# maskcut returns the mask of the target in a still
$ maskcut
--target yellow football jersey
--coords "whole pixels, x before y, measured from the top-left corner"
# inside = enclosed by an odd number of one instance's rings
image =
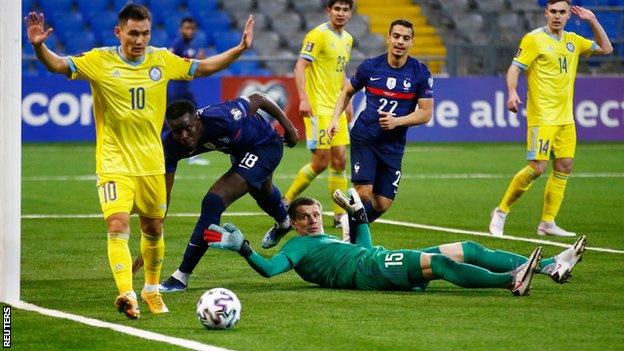
[[[528,84],[527,109],[527,120],[528,126],[543,125],[560,125],[574,123],[573,114],[573,106],[574,84],[580,55],[590,56],[595,46],[594,42],[574,33],[565,31],[561,39],[557,39],[553,34],[547,32],[545,26],[534,30],[523,37],[518,51],[512,63],[526,71]]]
[[[339,34],[327,23],[323,23],[309,32],[304,39],[300,57],[311,61],[312,65],[305,70],[306,84],[306,90],[314,115],[333,115],[334,106],[342,88],[345,78],[345,67],[350,58],[353,38],[345,29]]]
[[[166,107],[166,94],[168,80],[192,80],[198,61],[180,58],[164,48],[157,48],[149,46],[142,58],[136,62],[127,61],[117,47],[96,48],[83,54],[66,58],[71,70],[70,79],[85,79],[89,81],[93,96],[93,108],[96,132],[96,172],[100,174],[115,173],[135,176],[164,174],[164,162],[163,149],[160,134],[162,129]]]

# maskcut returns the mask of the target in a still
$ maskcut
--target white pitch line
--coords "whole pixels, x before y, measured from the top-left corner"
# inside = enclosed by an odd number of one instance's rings
[[[401,179],[427,180],[436,179],[505,179],[513,177],[513,174],[479,173],[455,173],[445,174],[406,174],[402,175]],[[60,175],[58,176],[23,176],[21,181],[30,182],[68,181],[96,181],[96,175],[78,175],[74,176],[68,175]],[[581,172],[572,174],[572,178],[624,178],[624,172]],[[177,175],[175,180],[215,180],[222,175]],[[294,178],[295,174],[277,174],[272,177],[275,179],[284,179],[289,180]],[[322,174],[318,178],[328,177]]]
[[[205,351],[230,351],[227,349],[201,343],[196,341],[173,337],[149,331],[139,329],[132,327],[107,322],[82,316],[45,308],[22,301],[12,305],[16,308],[34,312],[52,317],[65,319],[95,327],[110,329],[114,331],[130,335],[152,341],[157,341],[170,344],[192,350]]]
[[[461,229],[428,225],[408,222],[382,219],[378,219],[375,223],[387,224],[449,233],[463,234],[507,240],[529,242],[539,244],[561,247],[569,247],[569,244],[559,242],[540,239],[534,239],[507,235],[501,236],[493,236],[487,232],[473,231]],[[93,218],[102,218],[102,214],[70,214],[66,215],[48,214],[28,214],[22,215],[22,219],[70,219]],[[224,212],[221,216],[230,217],[255,216],[266,216],[265,212]],[[620,250],[608,248],[594,247],[587,247],[588,250],[611,253],[624,254],[624,250]],[[168,213],[167,217],[199,217],[199,213]],[[330,216],[334,214],[331,212],[324,212],[325,215]]]

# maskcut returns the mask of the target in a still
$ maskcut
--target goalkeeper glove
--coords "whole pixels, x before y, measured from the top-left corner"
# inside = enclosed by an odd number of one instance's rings
[[[251,255],[253,251],[249,245],[248,241],[244,239],[242,232],[234,225],[230,223],[227,223],[222,227],[215,224],[211,224],[208,229],[204,230],[204,240],[207,241],[209,246],[213,248],[224,249],[238,252],[240,254],[244,257]]]
[[[361,224],[368,223],[368,219],[362,202],[357,192],[354,188],[349,188],[348,191],[349,197],[348,197],[338,189],[334,192],[333,196],[334,202],[344,209],[348,212],[350,217],[350,221],[354,222],[357,225]]]

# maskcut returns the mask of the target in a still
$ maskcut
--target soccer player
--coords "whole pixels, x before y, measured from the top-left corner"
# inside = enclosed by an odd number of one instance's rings
[[[354,189],[349,189],[350,199],[337,190],[334,199],[350,213],[351,221],[355,223],[353,235],[356,239],[356,244],[346,243],[333,236],[324,233],[321,206],[317,200],[309,198],[300,198],[293,201],[288,210],[293,226],[299,235],[288,240],[277,254],[267,260],[252,249],[238,228],[231,224],[226,224],[223,228],[213,225],[204,234],[211,247],[236,251],[243,256],[251,267],[264,277],[271,277],[293,269],[305,281],[329,288],[368,290],[425,290],[430,280],[442,279],[465,288],[502,288],[511,290],[517,296],[528,295],[531,289],[530,284],[534,272],[548,274],[559,284],[567,281],[573,268],[580,259],[585,247],[585,236],[581,237],[574,245],[556,256],[541,260],[541,247],[536,248],[528,258],[513,253],[497,250],[491,250],[471,241],[459,242],[415,250],[388,250],[379,246],[373,246],[363,205]]]
[[[175,54],[183,58],[194,59],[203,59],[205,55],[204,49],[196,46],[193,42],[197,29],[197,25],[193,17],[188,16],[183,18],[180,23],[180,34],[168,49]],[[188,100],[197,105],[192,91],[190,82],[186,81],[173,81],[169,83],[167,94],[167,99],[168,103],[179,100]],[[207,165],[210,163],[199,155],[188,159],[188,164],[193,165]],[[168,128],[166,122],[162,129]]]
[[[328,185],[330,197],[337,188],[346,191],[347,181],[345,172],[346,162],[346,147],[349,143],[346,114],[341,114],[339,120],[342,131],[331,140],[327,132],[337,98],[346,80],[345,67],[350,58],[353,38],[344,28],[353,13],[353,0],[329,0],[325,10],[330,20],[309,31],[304,39],[300,55],[294,69],[295,81],[300,100],[299,113],[304,120],[307,146],[311,153],[311,161],[300,169],[284,197],[284,202],[288,204],[308,187],[315,178],[329,167]],[[334,204],[334,227],[343,227],[343,237],[348,240],[348,227],[344,210]],[[262,247],[267,248],[274,246],[285,233],[276,231],[275,226],[266,235]]]
[[[209,247],[203,239],[204,232],[211,225],[218,225],[222,214],[229,205],[244,195],[248,193],[255,199],[259,207],[276,221],[278,228],[290,228],[290,222],[278,188],[273,185],[272,176],[282,157],[283,151],[283,140],[275,131],[269,122],[255,112],[260,108],[273,117],[285,128],[285,141],[289,147],[295,146],[298,139],[297,131],[276,103],[263,94],[254,94],[247,98],[243,97],[234,100],[208,106],[196,111],[194,104],[188,101],[173,102],[167,109],[166,118],[171,132],[164,139],[167,196],[168,200],[174,182],[176,167],[179,160],[210,151],[216,150],[231,155],[232,167],[214,183],[205,196],[201,205],[201,214],[192,233],[179,268],[161,284],[160,291],[167,292],[181,291],[187,288],[190,275]]]
[[[107,226],[108,259],[119,294],[115,301],[117,310],[133,320],[140,317],[139,305],[133,287],[131,267],[132,261],[128,243],[130,232],[130,213],[139,214],[141,238],[140,250],[145,262],[145,284],[140,295],[152,313],[169,312],[158,290],[159,279],[164,253],[164,245],[162,224],[166,211],[166,196],[164,160],[160,135],[163,124],[166,105],[166,88],[169,80],[189,80],[196,76],[207,76],[226,67],[251,45],[253,34],[253,17],[249,17],[240,44],[218,55],[201,60],[182,59],[163,48],[148,47],[151,31],[151,16],[147,7],[129,3],[119,13],[119,20],[114,32],[120,41],[120,46],[96,48],[79,55],[60,57],[43,44],[52,32],[52,28],[44,29],[44,15],[31,12],[25,19],[29,39],[39,60],[52,72],[66,75],[71,79],[84,79],[89,81],[92,90],[96,135],[96,160],[97,186],[101,207]]]
[[[489,230],[492,235],[500,236],[504,234],[504,224],[511,207],[531,186],[534,180],[545,172],[549,159],[553,158],[553,171],[548,178],[544,192],[544,202],[541,221],[537,228],[537,235],[573,236],[577,233],[567,231],[556,225],[555,220],[563,200],[566,185],[572,171],[576,145],[576,134],[573,113],[574,82],[580,55],[588,56],[592,54],[603,55],[610,54],[613,50],[605,31],[591,11],[578,6],[570,6],[570,0],[549,0],[545,10],[546,26],[534,30],[525,35],[521,41],[519,49],[508,70],[507,75],[508,98],[507,107],[510,111],[517,112],[522,101],[517,92],[517,82],[521,71],[526,71],[528,84],[527,131],[527,156],[528,164],[514,176],[498,206],[492,211]],[[563,30],[572,13],[590,24],[596,41],[589,40],[574,33]]]
[[[389,209],[397,193],[401,177],[402,159],[405,149],[407,127],[425,124],[431,119],[434,104],[433,93],[433,79],[427,66],[407,54],[413,43],[414,30],[412,23],[403,19],[397,19],[390,24],[389,33],[387,37],[387,53],[366,60],[358,66],[356,73],[345,85],[337,101],[329,131],[331,137],[338,134],[344,127],[336,122],[353,95],[361,89],[365,89],[366,107],[359,115],[350,133],[351,141],[351,180],[364,203],[368,218],[372,222]]]

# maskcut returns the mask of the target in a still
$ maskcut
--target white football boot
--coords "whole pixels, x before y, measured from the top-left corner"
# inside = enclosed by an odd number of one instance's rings
[[[572,271],[578,262],[582,261],[582,255],[585,250],[586,244],[586,236],[582,234],[572,246],[555,256],[555,262],[543,268],[545,273],[549,274],[554,281],[558,283],[563,283],[568,282]]]
[[[556,225],[555,221],[541,221],[537,229],[537,235],[544,236],[549,235],[551,236],[570,237],[576,236],[576,233],[567,231],[563,229]]]
[[[513,276],[513,285],[511,288],[512,293],[517,296],[525,296],[530,294],[532,288],[530,284],[535,271],[537,269],[541,256],[542,249],[539,245],[530,255],[527,262],[521,265],[512,272]]]
[[[507,214],[498,207],[497,207],[491,211],[491,221],[489,227],[489,232],[494,236],[500,236],[504,235],[504,227]]]

